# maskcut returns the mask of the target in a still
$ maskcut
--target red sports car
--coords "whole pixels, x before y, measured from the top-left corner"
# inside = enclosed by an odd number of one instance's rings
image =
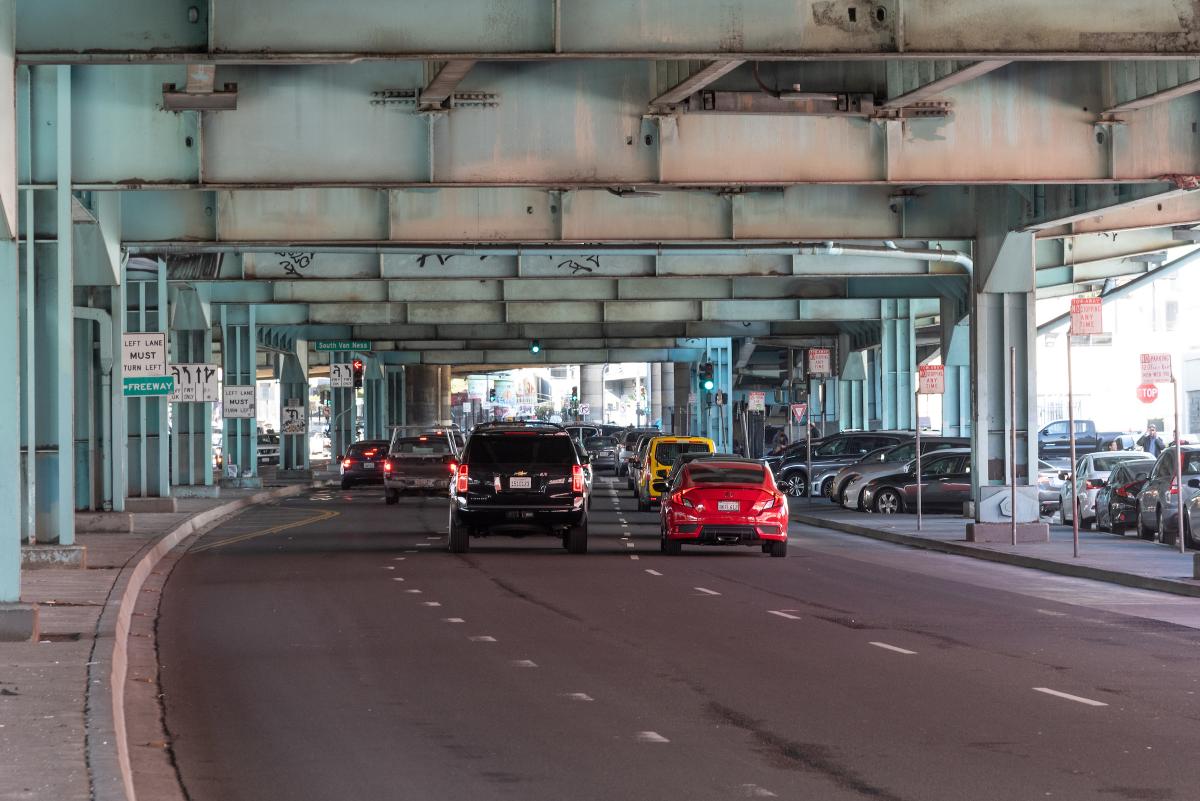
[[[770,472],[759,461],[732,458],[703,460],[685,464],[662,497],[661,514],[661,550],[667,554],[679,554],[683,544],[761,546],[762,551],[774,557],[785,557],[787,550],[788,506],[786,497],[779,491]]]

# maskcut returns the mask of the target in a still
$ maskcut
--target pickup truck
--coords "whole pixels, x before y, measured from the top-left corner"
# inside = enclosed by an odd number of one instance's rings
[[[1074,423],[1075,427],[1076,455],[1078,456],[1106,449],[1113,440],[1120,440],[1122,450],[1132,447],[1137,436],[1125,432],[1113,431],[1098,431],[1093,420],[1087,419],[1076,419]],[[1057,420],[1048,424],[1038,431],[1038,452],[1040,458],[1070,458],[1070,426],[1068,420]]]

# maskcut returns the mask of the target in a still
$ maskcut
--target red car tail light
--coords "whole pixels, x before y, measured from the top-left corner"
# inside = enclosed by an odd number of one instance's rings
[[[467,493],[468,489],[468,466],[464,464],[458,466],[456,482],[456,492],[463,494]]]
[[[348,458],[343,460],[342,465],[344,468],[348,468],[352,467],[353,460]]]
[[[448,464],[449,470],[451,474],[455,474],[458,470],[458,466],[452,459]]]
[[[391,472],[393,468],[392,464],[390,460],[383,462],[383,472]]]
[[[1087,479],[1085,484],[1085,488],[1089,490],[1102,488],[1104,486],[1104,482],[1098,479]]]
[[[1133,482],[1114,489],[1114,494],[1115,494],[1121,497],[1130,498],[1136,497],[1136,494],[1139,487],[1139,482]]]
[[[584,490],[584,478],[582,465],[577,464],[572,465],[572,491],[576,493],[582,493]]]
[[[1173,479],[1170,487],[1169,494],[1174,495],[1179,495],[1179,487],[1177,479]]]

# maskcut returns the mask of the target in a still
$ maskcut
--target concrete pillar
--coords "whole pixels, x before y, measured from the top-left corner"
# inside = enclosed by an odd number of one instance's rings
[[[431,425],[437,423],[440,419],[441,408],[439,400],[440,368],[436,366],[424,365],[411,365],[406,368],[406,392],[411,391],[408,407],[408,420],[410,425]]]
[[[977,199],[977,259],[973,276],[970,313],[971,329],[970,368],[972,380],[975,505],[975,523],[968,528],[968,539],[979,541],[1009,541],[1011,523],[1015,520],[1018,540],[1045,541],[1048,537],[1048,525],[1039,522],[1037,475],[1036,364],[1034,304],[1035,278],[1034,233],[1013,231],[1021,200],[1005,187],[982,190]],[[1016,509],[1012,509],[1010,484],[1013,464],[1016,472]],[[1010,367],[1010,348],[1016,350],[1015,376]],[[1010,398],[1015,398],[1016,416],[1010,413]]]
[[[586,421],[603,421],[605,409],[604,392],[604,365],[583,365],[580,369],[580,403],[589,405],[589,413],[586,417]]]
[[[964,319],[952,327],[943,347],[943,360],[945,368],[945,393],[942,399],[943,418],[942,423],[942,433],[947,436],[970,436],[971,431],[970,322]],[[947,319],[945,309],[942,318]]]
[[[250,387],[245,392],[256,393],[257,381],[257,340],[254,305],[226,305],[220,307],[220,322],[222,333],[222,360],[224,423],[222,450],[225,468],[235,464],[239,473],[233,483],[253,485],[257,482],[257,414],[256,401],[250,417],[235,418],[228,416],[231,410],[224,399],[231,394],[230,387]]]
[[[335,388],[331,386],[330,428],[331,448],[331,455],[336,458],[345,454],[352,443],[356,440],[358,419],[356,396],[358,391],[352,386]],[[330,364],[352,365],[356,354],[345,351],[337,351],[330,354]]]
[[[386,388],[383,371],[377,357],[365,357],[364,362],[363,391],[364,439],[381,439],[386,438],[387,427],[386,416]]]
[[[406,404],[407,398],[405,376],[405,368],[401,366],[385,365],[384,370],[387,385],[386,398],[387,403],[386,422],[390,437],[390,427],[394,425],[406,425]]]
[[[297,342],[297,353],[283,354],[280,372],[280,470],[309,470],[309,407],[308,358],[307,342]]]
[[[675,430],[674,426],[675,408],[676,404],[675,400],[676,366],[672,363],[668,362],[660,364],[661,410],[662,428],[664,432],[672,434]]]
[[[691,363],[675,363],[674,368],[674,433],[689,434],[694,430],[694,420],[695,406],[691,401],[695,391],[693,385],[693,372]]]
[[[652,363],[651,368],[650,417],[652,425],[657,423],[660,427],[664,425],[663,392],[663,378],[664,372],[662,363]]]
[[[212,402],[173,403],[172,410],[171,484],[177,486],[214,486],[213,457]],[[215,382],[218,368],[212,361],[212,331],[209,307],[200,300],[195,288],[184,288],[175,292],[171,304],[171,337],[172,365],[189,364],[209,365]]]

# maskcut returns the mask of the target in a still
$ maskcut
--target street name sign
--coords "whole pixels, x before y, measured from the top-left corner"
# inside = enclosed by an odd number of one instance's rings
[[[831,374],[831,351],[827,348],[811,348],[808,352],[808,371],[810,375],[827,376]]]
[[[1146,384],[1169,383],[1173,382],[1172,358],[1170,353],[1144,353],[1140,355],[1141,377],[1141,382]]]
[[[253,419],[256,415],[256,405],[255,401],[256,387],[252,385],[231,385],[225,384],[223,388],[222,403],[222,414],[225,419]]]
[[[168,398],[172,402],[214,402],[219,399],[218,366],[214,364],[196,363],[171,364],[168,371],[174,380],[175,388]]]
[[[1092,298],[1073,298],[1071,302],[1070,321],[1070,334],[1076,336],[1098,334],[1103,333],[1102,316],[1102,302],[1099,297]]]
[[[945,394],[945,388],[944,365],[919,365],[918,393],[923,394]]]
[[[330,363],[330,384],[331,388],[353,388],[353,367],[352,363]]]
[[[368,340],[316,340],[311,343],[315,351],[322,352],[353,351],[372,351],[372,342]]]
[[[123,396],[128,397],[146,397],[170,395],[174,388],[174,379],[170,376],[149,376],[145,377],[123,377]]]

